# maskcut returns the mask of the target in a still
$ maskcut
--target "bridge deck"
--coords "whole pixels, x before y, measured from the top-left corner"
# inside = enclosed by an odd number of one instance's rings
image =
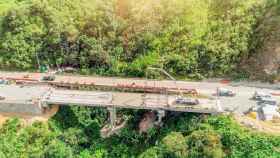
[[[91,106],[114,107],[120,108],[141,109],[149,109],[158,110],[160,109],[172,111],[197,112],[202,113],[210,113],[215,112],[215,101],[206,99],[200,99],[201,105],[189,106],[182,106],[174,104],[176,96],[172,95],[148,94],[134,93],[110,92],[85,91],[60,90],[55,90],[43,101],[49,104],[68,105]]]
[[[76,86],[80,85],[98,87],[106,87],[111,90],[114,90],[114,88],[124,89],[132,91],[142,91],[154,93],[160,93],[166,90],[169,92],[177,92],[192,93],[196,93],[196,88],[199,83],[192,82],[191,84],[185,82],[165,80],[164,81],[154,80],[148,80],[133,78],[127,78],[105,77],[83,76],[75,75],[77,76],[71,75],[56,75],[55,80],[53,81],[41,81],[42,77],[47,74],[41,73],[23,73],[15,72],[17,73],[9,72],[0,72],[0,79],[4,79],[26,82],[24,83],[41,84],[59,85],[70,86]]]
[[[149,94],[135,93],[111,92],[88,91],[60,90],[52,89],[48,87],[36,86],[31,87],[29,86],[22,87],[16,86],[0,86],[0,94],[4,94],[5,99],[0,101],[0,112],[5,110],[6,112],[12,109],[11,113],[12,112],[21,112],[23,107],[25,112],[29,109],[31,113],[38,112],[38,108],[43,110],[43,105],[49,105],[56,104],[54,105],[75,106],[90,106],[94,107],[98,106],[103,107],[113,107],[120,108],[139,109],[163,110],[174,111],[190,112],[205,113],[212,113],[216,112],[215,107],[215,100],[203,99],[200,100],[201,104],[193,106],[186,106],[174,104],[176,96],[174,95]]]
[[[101,77],[93,76],[77,76],[57,75],[55,81],[51,82],[41,82],[42,76],[47,75],[40,73],[16,72],[6,72],[0,71],[0,79],[4,78],[13,81],[20,81],[20,83],[27,83],[27,85],[42,85],[54,84],[54,87],[60,87],[55,85],[66,84],[65,88],[77,89],[81,88],[95,90],[113,91],[130,92],[141,92],[153,94],[153,93],[164,94],[167,92],[165,91],[161,91],[162,88],[167,89],[172,91],[177,89],[181,92],[182,89],[195,89],[202,96],[207,96],[211,98],[215,98],[213,95],[218,87],[222,87],[236,92],[236,97],[220,97],[220,104],[222,109],[228,111],[233,111],[241,114],[248,111],[252,107],[256,106],[256,101],[250,99],[255,92],[255,91],[259,91],[272,94],[274,98],[280,102],[280,96],[279,85],[262,83],[242,81],[243,82],[233,82],[226,84],[216,81],[189,82],[183,81],[165,81],[148,80],[128,78]],[[123,106],[122,101],[126,99],[129,100],[125,93],[118,94],[121,98],[119,102],[114,96],[114,104]],[[205,101],[207,103],[201,103],[207,108],[200,108],[203,109],[208,109],[213,104]],[[134,96],[133,94],[129,94],[129,96],[141,99],[141,94],[134,94],[138,96]],[[143,108],[143,105],[139,106],[140,104],[133,104],[135,108]],[[139,86],[142,91],[136,90]],[[75,87],[75,85],[80,86],[82,87]],[[148,91],[152,89],[153,91]],[[122,88],[115,88],[120,87]]]

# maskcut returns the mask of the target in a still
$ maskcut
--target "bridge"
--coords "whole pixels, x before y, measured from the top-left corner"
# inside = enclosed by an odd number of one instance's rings
[[[234,82],[230,83],[226,82],[214,81],[190,82],[185,81],[153,80],[149,80],[130,78],[95,77],[68,75],[57,75],[54,81],[43,81],[42,77],[48,74],[38,73],[14,72],[0,72],[0,79],[9,81],[8,85],[4,84],[0,86],[0,113],[17,113],[33,115],[42,115],[54,105],[63,106],[76,106],[103,107],[108,109],[110,113],[110,122],[113,127],[116,123],[116,111],[119,109],[145,109],[157,112],[159,121],[165,116],[165,111],[191,112],[196,113],[208,113],[212,114],[230,110],[239,113],[245,112],[250,108],[255,106],[256,102],[250,99],[255,91],[262,91],[273,94],[278,101],[280,101],[280,93],[277,85]],[[235,97],[222,97],[218,98],[213,95],[218,87],[223,87],[234,91],[237,93]],[[185,96],[199,99],[199,104],[190,106],[177,104],[175,100],[179,97]]]
[[[124,125],[122,124],[118,126],[117,109],[144,109],[156,112],[159,124],[167,111],[189,112],[202,113],[218,113],[216,106],[215,108],[215,100],[205,99],[200,99],[200,104],[191,106],[181,105],[176,103],[176,99],[179,95],[172,94],[142,93],[123,92],[111,91],[90,91],[76,90],[58,89],[50,86],[40,85],[0,85],[0,107],[0,113],[10,114],[8,113],[27,115],[43,115],[51,111],[53,105],[64,106],[76,106],[99,107],[107,108],[109,112],[109,119],[110,121],[109,126],[105,126],[101,132],[102,137],[106,137],[114,133],[118,129]]]
[[[0,96],[4,97],[0,101],[0,112],[9,113],[22,113],[36,115],[40,115],[44,113],[47,109],[53,105],[66,106],[82,106],[95,107],[114,108],[121,109],[119,108],[134,109],[145,109],[159,111],[173,111],[186,112],[209,113],[213,113],[217,112],[215,105],[215,100],[205,99],[200,99],[200,105],[189,106],[176,104],[176,99],[178,95],[169,94],[141,93],[122,92],[104,91],[92,91],[72,90],[68,90],[58,89],[48,86],[12,85],[0,85]]]
[[[83,94],[96,96],[97,93],[105,93],[112,96],[112,103],[106,104],[105,108],[112,105],[124,108],[143,109],[162,109],[178,111],[192,112],[194,110],[184,107],[183,109],[172,104],[178,95],[199,96],[203,105],[193,106],[192,108],[196,108],[207,109],[206,114],[209,109],[213,109],[213,105],[216,99],[213,95],[218,87],[223,87],[234,91],[237,93],[235,97],[223,97],[219,98],[222,108],[222,109],[235,108],[237,112],[241,113],[247,110],[252,106],[255,105],[255,101],[250,100],[255,91],[262,91],[276,95],[276,99],[280,99],[278,95],[280,94],[280,85],[249,82],[234,82],[226,83],[218,81],[207,81],[195,82],[181,81],[159,80],[149,80],[133,78],[120,78],[110,77],[90,76],[68,75],[56,75],[55,81],[43,81],[40,79],[47,74],[41,73],[15,72],[2,72],[0,74],[0,79],[6,79],[18,85],[25,85],[25,87],[47,87],[52,88],[51,93],[52,94],[50,98],[54,100],[60,97],[56,97],[64,92],[70,95],[70,93],[78,98],[75,100],[69,100],[69,98],[64,99],[72,102],[62,103],[63,99],[59,103],[66,105],[72,105],[74,104],[84,106],[83,104],[96,106],[100,104],[92,101],[95,99],[88,99],[87,103],[77,104],[76,100],[83,101]],[[2,91],[0,88],[0,94],[7,93]],[[157,104],[161,106],[150,106],[153,104]],[[59,98],[68,97],[64,95]],[[80,91],[80,89],[88,91]],[[14,92],[16,90],[10,90]]]

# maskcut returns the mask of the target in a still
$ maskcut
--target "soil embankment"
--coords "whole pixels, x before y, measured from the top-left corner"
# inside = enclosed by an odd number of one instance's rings
[[[0,125],[4,124],[8,119],[13,118],[15,117],[20,119],[24,125],[30,125],[35,122],[38,121],[43,122],[47,122],[50,118],[56,114],[59,108],[59,106],[52,106],[50,109],[46,110],[44,114],[42,115],[33,115],[23,114],[7,113],[0,113]]]
[[[256,132],[261,132],[274,135],[280,135],[280,122],[276,120],[272,121],[261,121],[251,118],[247,116],[234,116],[235,120],[241,125],[246,127]]]

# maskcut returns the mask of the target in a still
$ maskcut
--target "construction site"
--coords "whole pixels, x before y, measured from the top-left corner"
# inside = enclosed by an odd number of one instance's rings
[[[107,108],[110,114],[108,117],[109,123],[103,130],[104,138],[112,133],[113,129],[119,129],[124,126],[125,120],[120,121],[117,117],[117,109],[143,109],[153,111],[156,115],[153,120],[159,124],[165,116],[166,111],[214,114],[229,112],[241,114],[248,113],[249,110],[256,106],[256,102],[250,98],[257,90],[265,91],[270,94],[274,94],[279,102],[280,97],[278,96],[279,90],[268,87],[266,88],[254,86],[232,84],[227,81],[214,82],[191,82],[172,80],[156,80],[103,77],[95,77],[68,75],[57,75],[51,80],[43,78],[50,75],[46,73],[30,73],[8,72],[0,72],[1,83],[0,88],[0,113],[5,114],[12,114],[28,116],[42,116],[49,113],[59,106],[76,106],[99,107]]]

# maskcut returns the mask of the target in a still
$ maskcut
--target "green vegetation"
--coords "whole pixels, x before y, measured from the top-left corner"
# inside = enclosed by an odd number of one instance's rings
[[[250,53],[248,55],[246,62],[243,64],[251,78],[256,79],[263,80],[271,82],[280,81],[280,66],[279,62],[280,58],[276,55],[279,54],[279,49],[278,49],[280,41],[280,25],[278,21],[280,20],[280,9],[279,11],[280,3],[276,0],[272,0],[270,5],[266,10],[264,15],[260,19],[259,17],[258,23],[259,23],[257,27],[254,31],[253,40],[252,40]],[[278,5],[272,5],[276,3]]]
[[[236,76],[247,76],[247,74],[238,72],[238,67],[243,57],[254,54],[255,46],[261,41],[256,41],[254,33],[261,20],[272,4],[274,10],[280,4],[279,0],[0,0],[0,69],[31,70],[38,69],[38,58],[41,65],[48,65],[53,68],[71,66],[79,69],[81,73],[87,74],[94,73],[104,75],[135,76],[144,77],[149,66],[160,67],[179,77],[196,78],[219,76],[237,72]],[[107,122],[107,110],[99,108],[64,107],[47,123],[36,123],[31,126],[25,127],[16,119],[11,119],[0,128],[0,158],[145,158],[280,158],[280,137],[256,133],[242,128],[233,121],[231,117],[221,116],[210,116],[187,114],[175,115],[171,113],[161,129],[152,128],[147,134],[139,134],[136,127],[145,111],[121,111],[122,115],[127,115],[129,119],[128,125],[117,135],[104,139],[100,137],[99,131]],[[159,77],[158,73],[153,72],[152,77]],[[257,34],[258,37],[266,34]]]
[[[232,158],[261,158],[265,157],[276,158],[280,157],[280,136],[271,136],[264,134],[252,132],[242,128],[233,121],[231,117],[223,116],[208,116],[187,114],[175,115],[170,114],[163,127],[159,129],[151,129],[148,134],[138,134],[136,125],[143,111],[134,112],[130,111],[121,111],[126,115],[135,115],[129,121],[128,126],[123,129],[120,134],[104,139],[99,137],[99,130],[104,124],[107,116],[105,110],[101,109],[83,108],[71,108],[65,107],[48,123],[36,123],[28,127],[23,127],[17,119],[13,119],[4,124],[0,131],[0,158],[11,157],[15,158],[20,157],[37,158],[41,157],[62,158],[150,158],[221,158],[225,157]]]
[[[143,77],[148,66],[155,66],[163,68],[177,76],[197,78],[228,74],[236,69],[242,57],[248,53],[250,47],[251,37],[259,16],[261,16],[267,2],[266,0],[249,0],[245,1],[237,0],[160,0],[156,1],[140,0],[108,0],[104,1],[98,0],[12,0],[0,2],[0,11],[2,20],[0,38],[0,69],[34,70],[38,68],[37,57],[41,63],[54,68],[69,66],[78,68],[83,73],[95,73],[105,75],[119,75]]]

